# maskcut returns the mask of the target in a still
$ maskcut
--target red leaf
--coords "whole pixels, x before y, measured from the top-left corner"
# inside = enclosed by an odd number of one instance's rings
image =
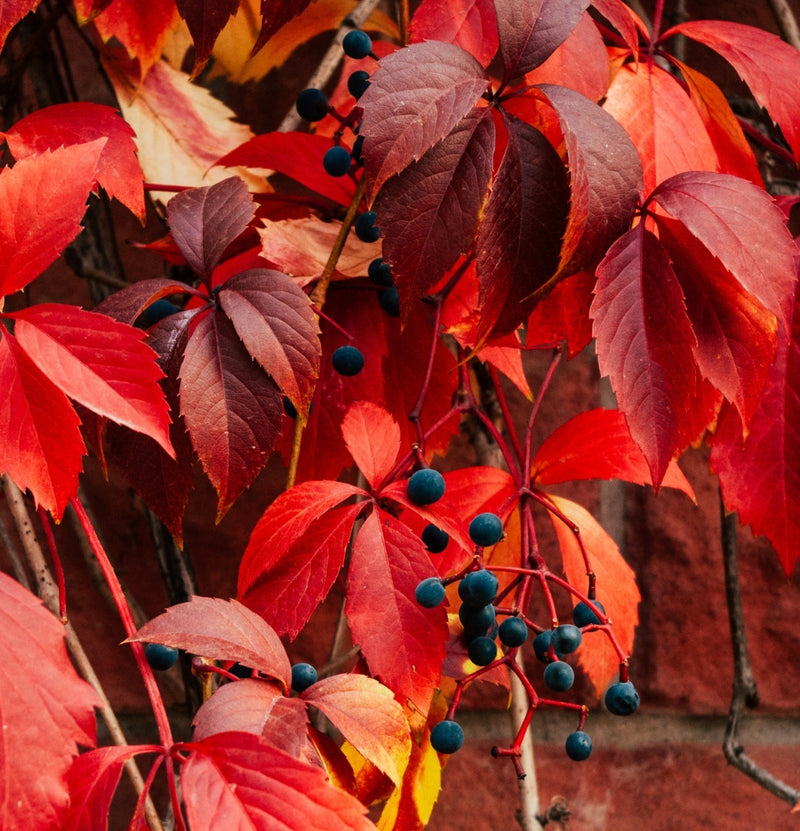
[[[446,136],[472,108],[487,87],[487,77],[481,65],[468,53],[456,45],[430,41],[413,44],[382,59],[380,67],[371,77],[369,86],[358,102],[365,110],[359,133],[365,136],[364,152],[369,192],[374,196],[386,180],[423,156],[426,151]]]
[[[582,268],[593,268],[615,240],[630,227],[642,184],[642,173],[637,151],[625,131],[610,115],[580,94],[564,87],[545,84],[539,88],[555,111],[565,140],[569,166],[571,196],[568,222],[560,258],[560,272],[567,276]]]
[[[711,440],[711,468],[719,476],[724,502],[729,511],[738,511],[742,523],[751,525],[754,533],[766,535],[774,547],[786,574],[791,575],[800,556],[800,510],[800,436],[797,431],[800,420],[800,307],[795,297],[790,341],[783,329],[780,333],[778,351],[767,382],[753,416],[747,437],[743,439],[743,426],[737,412],[730,407],[724,409]]]
[[[569,186],[565,169],[555,150],[539,131],[511,115],[506,115],[505,122],[508,129],[508,144],[490,193],[475,245],[481,300],[481,338],[507,334],[524,321],[537,301],[530,296],[545,284],[557,269],[569,202]]]
[[[498,24],[500,48],[505,70],[505,80],[510,80],[531,71],[545,61],[566,38],[577,24],[583,12],[590,4],[590,0],[538,0],[522,3],[512,0],[494,0]]]
[[[117,198],[142,220],[145,214],[144,195],[142,184],[143,176],[136,154],[133,129],[122,119],[117,110],[110,107],[88,102],[72,102],[45,107],[30,114],[16,123],[4,136],[15,159],[20,160],[62,147],[84,144],[103,138],[108,139],[101,151],[97,167],[97,183],[105,189],[109,196]]]
[[[0,467],[22,490],[30,489],[36,503],[60,519],[69,500],[77,491],[79,474],[85,449],[79,430],[79,419],[64,393],[49,380],[23,351],[13,336],[6,332],[0,339],[0,389],[4,390],[0,409]]]
[[[239,0],[225,0],[221,3],[217,0],[176,0],[176,5],[181,17],[185,21],[193,40],[195,49],[195,66],[193,75],[197,75],[207,62],[217,37],[232,15],[236,13],[240,4]]]
[[[245,831],[275,831],[279,829],[316,827],[332,831],[374,831],[374,825],[363,815],[366,809],[354,798],[330,785],[322,768],[310,766],[249,734],[232,732],[213,735],[182,747],[189,755],[183,765],[181,778],[183,798],[191,831]]]
[[[84,831],[89,828],[95,831],[107,831],[112,800],[115,794],[125,762],[134,756],[143,753],[162,753],[164,749],[156,745],[146,745],[136,746],[125,745],[97,748],[76,758],[67,773],[67,785],[69,796],[69,805],[67,813],[59,827],[60,831]]]
[[[589,557],[592,569],[596,577],[597,598],[604,606],[606,614],[613,624],[613,632],[626,657],[633,651],[635,628],[639,621],[638,608],[641,597],[633,570],[626,563],[613,540],[585,509],[571,501],[560,497],[548,496],[554,505],[580,529],[580,535]],[[577,653],[579,663],[600,695],[618,671],[620,660],[607,638],[600,631],[586,634],[585,645]],[[559,540],[565,576],[572,585],[580,586],[586,582],[586,565],[575,535],[557,517],[551,517]]]
[[[608,90],[603,107],[626,129],[639,153],[643,170],[645,193],[649,192],[661,182],[676,174],[691,170],[719,170],[719,160],[700,116],[688,95],[673,76],[657,65],[625,64],[616,74]],[[692,136],[692,141],[685,140],[688,135]]]
[[[158,382],[164,376],[155,361],[156,353],[142,342],[143,332],[99,314],[60,304],[40,304],[11,315],[16,321],[15,332],[20,345],[48,378],[71,398],[97,413],[154,439],[169,455],[174,456],[169,436],[169,415],[167,402]]]
[[[350,406],[342,423],[342,433],[345,443],[357,466],[372,488],[377,488],[385,477],[390,473],[401,447],[401,436],[399,426],[389,413],[379,405],[364,401],[357,401]]]
[[[775,315],[765,309],[707,249],[688,233],[680,222],[659,215],[657,220],[661,242],[671,257],[673,268],[683,288],[688,314],[697,339],[694,354],[701,374],[732,403],[736,406],[746,424],[750,423],[754,409],[758,404],[775,354],[777,324]]]
[[[253,53],[259,51],[262,47],[282,26],[301,14],[308,6],[311,0],[261,0],[261,6],[262,26],[256,43],[253,48]]]
[[[62,828],[61,821],[70,798],[66,773],[80,746],[93,747],[96,741],[94,707],[100,704],[92,688],[77,676],[64,645],[65,627],[37,598],[7,575],[0,571],[0,648],[4,657],[0,671],[3,764],[0,774],[0,802],[3,806],[2,827],[12,829],[35,828]]]
[[[366,518],[354,542],[349,574],[346,610],[355,642],[359,644],[372,674],[392,690],[402,703],[406,701],[419,711],[426,713],[433,693],[439,682],[447,632],[444,608],[424,609],[415,602],[414,591],[421,580],[436,572],[420,539],[389,514],[376,509]]]
[[[639,53],[639,34],[648,39],[650,35],[646,26],[638,15],[626,4],[620,0],[593,0],[592,7],[610,23],[622,36],[625,43],[630,50],[634,58],[638,61]]]
[[[319,373],[320,358],[319,325],[308,297],[286,274],[268,269],[251,269],[234,275],[224,283],[218,295],[220,305],[233,324],[236,331],[248,352],[274,380],[300,411],[306,411]]]
[[[492,171],[495,129],[490,109],[476,108],[456,125],[451,133],[425,153],[422,158],[385,183],[374,205],[384,236],[383,257],[391,266],[400,295],[403,317],[407,319],[409,310],[453,265],[459,256],[465,254],[472,245]]]
[[[789,318],[797,273],[798,249],[786,227],[785,216],[772,198],[762,189],[735,176],[696,171],[675,175],[656,189],[650,197],[686,227],[722,264],[742,286],[771,312],[785,320]]]
[[[230,167],[242,166],[272,170],[283,174],[325,197],[341,205],[349,205],[352,200],[355,188],[350,177],[333,177],[321,174],[324,154],[332,146],[330,137],[316,134],[299,132],[272,132],[255,136],[218,160],[217,164]]]
[[[211,186],[186,190],[174,196],[167,205],[167,217],[172,235],[188,264],[203,281],[208,283],[211,275],[229,244],[244,231],[255,215],[255,205],[248,192],[246,184],[237,177],[231,177]]]
[[[301,698],[324,714],[359,753],[388,776],[395,784],[399,785],[410,754],[411,746],[408,721],[400,704],[395,700],[391,691],[374,679],[363,675],[343,674],[321,679],[301,694]]]
[[[238,337],[230,320],[219,309],[214,309],[200,320],[186,346],[180,372],[180,388],[181,410],[194,446],[205,471],[219,495],[218,518],[222,517],[233,502],[252,482],[266,463],[278,433],[283,410],[280,392],[274,382],[253,360]]]
[[[409,26],[410,39],[412,43],[432,40],[456,44],[474,56],[483,67],[488,66],[498,49],[497,18],[492,0],[423,0],[416,10]]]
[[[592,325],[589,313],[595,281],[594,273],[581,271],[558,282],[542,301],[537,304],[528,320],[526,335],[526,346],[530,348],[540,345],[567,341],[567,355],[571,358],[578,354],[592,339]]]
[[[578,415],[559,427],[545,439],[535,454],[531,472],[532,478],[539,486],[586,479],[620,479],[641,485],[652,484],[650,470],[639,446],[633,442],[623,414],[617,410],[597,409]],[[670,461],[661,484],[681,490],[696,502],[693,490],[675,461]]]
[[[762,29],[731,21],[714,20],[710,21],[687,21],[674,27],[663,34],[660,40],[681,34],[701,43],[716,51],[731,63],[750,89],[757,102],[767,110],[778,125],[793,151],[795,162],[800,163],[800,114],[797,107],[797,79],[800,74],[800,52],[776,35]]]
[[[190,601],[173,606],[141,627],[129,641],[154,642],[186,650],[195,654],[220,660],[237,661],[274,678],[281,682],[286,691],[291,687],[291,665],[277,633],[258,615],[237,601],[195,596]]]
[[[107,139],[100,139],[91,142],[44,152],[37,156],[19,161],[11,168],[0,170],[0,203],[4,205],[5,222],[0,223],[0,295],[12,294],[22,288],[42,272],[81,231],[80,221],[85,212],[87,199],[97,179],[97,166]]]
[[[9,0],[9,2],[4,2],[0,8],[0,49],[2,49],[9,34],[15,25],[29,13],[34,11],[39,6],[40,0]]]
[[[344,501],[354,496],[367,496],[362,490],[346,483],[310,481],[302,483],[279,496],[262,515],[252,533],[239,568],[238,594],[242,602],[256,611],[282,634],[295,638],[313,612],[327,595],[342,566],[355,519],[364,508],[362,503],[338,507]]]
[[[655,236],[641,224],[617,240],[598,267],[595,299],[591,307],[600,371],[609,377],[633,438],[642,450],[649,466],[654,486],[659,486],[671,460],[694,436],[686,436],[684,425],[691,420],[700,379],[692,351],[696,340],[687,316],[682,291],[665,250]]]

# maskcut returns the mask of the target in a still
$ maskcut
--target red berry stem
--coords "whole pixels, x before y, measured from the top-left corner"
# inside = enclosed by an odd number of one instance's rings
[[[517,459],[522,462],[524,455],[515,429],[513,420],[505,393],[503,390],[498,371],[493,365],[488,364],[488,371],[496,391],[498,403],[500,407],[504,422],[507,426],[509,433],[511,442]]]
[[[563,350],[560,346],[554,352],[553,357],[542,382],[539,387],[538,393],[533,404],[526,428],[525,433],[524,455],[522,464],[526,487],[530,487],[530,474],[532,455],[532,439],[534,426],[541,407],[541,403],[550,384],[563,355]]]

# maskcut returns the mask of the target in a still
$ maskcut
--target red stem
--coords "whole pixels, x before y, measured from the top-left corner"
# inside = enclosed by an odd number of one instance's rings
[[[50,515],[40,505],[37,510],[49,550],[56,578],[59,598],[59,615],[62,622],[67,622],[66,599],[66,590],[65,577],[63,567],[56,544],[52,528]]]

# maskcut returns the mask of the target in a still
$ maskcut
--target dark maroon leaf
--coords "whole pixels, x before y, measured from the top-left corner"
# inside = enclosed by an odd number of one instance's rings
[[[506,114],[505,121],[508,128],[508,144],[493,184],[475,246],[482,310],[479,337],[483,340],[511,332],[526,319],[539,298],[531,297],[557,270],[562,239],[566,225],[569,200],[569,186],[566,171],[557,153],[541,133],[521,120]]]
[[[273,379],[299,410],[305,411],[312,395],[314,383],[319,373],[320,355],[319,328],[316,315],[306,294],[285,273],[267,269],[251,269],[235,275],[224,283],[218,295],[220,305],[233,324],[247,351]]]
[[[232,177],[210,186],[183,191],[172,198],[167,205],[167,216],[173,238],[189,265],[202,280],[207,283],[227,246],[243,232],[255,214],[255,206],[243,181],[237,177]]]
[[[159,299],[175,295],[187,293],[198,297],[206,297],[187,284],[163,278],[154,278],[137,282],[112,294],[95,307],[95,310],[124,323],[133,324],[148,305]]]
[[[262,27],[257,40],[253,48],[253,53],[259,51],[268,40],[285,24],[302,13],[312,0],[261,0]]]
[[[497,17],[500,49],[505,69],[505,80],[510,80],[531,71],[545,61],[568,36],[580,19],[582,12],[590,5],[589,0],[532,0],[526,3],[515,0],[494,0]]]
[[[426,152],[422,158],[385,183],[375,203],[379,224],[384,234],[383,257],[391,264],[405,317],[414,300],[425,294],[472,245],[492,170],[495,128],[490,110],[476,108],[454,128],[448,136]]]
[[[194,446],[205,471],[219,495],[218,519],[222,517],[235,499],[249,486],[266,463],[279,431],[283,409],[280,391],[274,381],[254,362],[237,335],[232,323],[219,309],[214,309],[200,320],[186,346],[180,372],[180,388],[181,410]]]
[[[195,74],[204,66],[208,59],[218,35],[229,19],[239,9],[239,0],[181,0],[176,0],[176,5],[181,16],[186,23],[193,40],[195,49]]]
[[[369,87],[358,102],[365,109],[360,132],[365,137],[364,152],[370,194],[374,196],[386,180],[423,156],[425,152],[446,136],[470,111],[487,86],[487,76],[480,64],[468,53],[456,45],[429,41],[412,45],[383,58],[379,69],[372,75]]]

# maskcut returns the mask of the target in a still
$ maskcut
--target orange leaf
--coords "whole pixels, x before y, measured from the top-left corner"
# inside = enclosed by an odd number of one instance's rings
[[[342,423],[342,433],[347,447],[358,467],[373,488],[377,488],[383,479],[390,472],[401,446],[401,437],[399,425],[383,407],[367,401],[357,401],[350,406]]]

